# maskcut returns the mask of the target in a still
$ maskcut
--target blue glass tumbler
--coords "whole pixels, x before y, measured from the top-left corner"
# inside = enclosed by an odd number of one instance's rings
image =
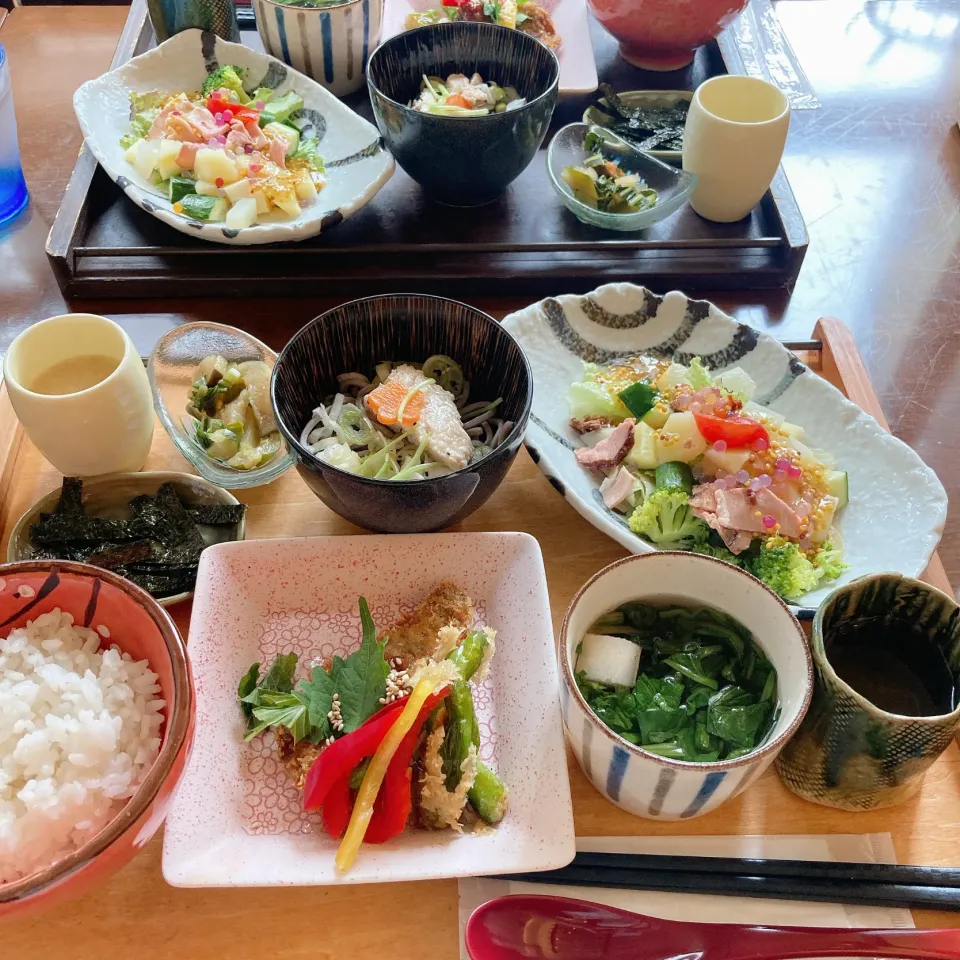
[[[19,215],[26,207],[28,200],[28,193],[21,166],[9,69],[4,48],[0,43],[0,227]]]

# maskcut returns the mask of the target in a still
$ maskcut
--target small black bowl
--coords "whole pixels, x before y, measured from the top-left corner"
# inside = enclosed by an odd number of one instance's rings
[[[481,311],[450,299],[410,294],[394,294],[356,300],[330,310],[307,324],[290,340],[275,363],[271,381],[271,397],[280,430],[297,459],[297,469],[313,492],[336,513],[361,527],[381,533],[417,533],[437,530],[459,522],[483,504],[503,480],[519,449],[531,409],[533,382],[529,365],[519,344],[499,323]],[[460,364],[470,384],[470,400],[503,398],[498,414],[515,424],[505,440],[487,457],[447,476],[413,481],[374,480],[351,474],[317,460],[300,442],[301,431],[322,399],[337,392],[337,374],[356,371],[372,376],[375,364],[382,361],[423,361],[435,354],[447,354]]]
[[[529,34],[488,23],[458,21],[426,26],[403,32],[383,42],[368,59],[367,80],[375,118],[383,138],[399,165],[436,201],[458,207],[476,206],[496,200],[530,163],[546,135],[558,95],[559,62],[553,52]],[[470,75],[476,71],[486,80],[514,87],[527,103],[514,110],[473,118],[443,117],[417,111],[406,105],[419,95],[423,75],[446,77],[454,72]]]

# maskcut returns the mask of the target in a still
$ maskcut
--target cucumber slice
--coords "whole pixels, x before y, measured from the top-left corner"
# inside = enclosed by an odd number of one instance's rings
[[[691,469],[687,463],[670,461],[672,462],[661,463],[655,470],[656,490],[667,489],[678,489],[691,494],[693,487],[693,479]]]
[[[183,214],[196,220],[213,222],[224,220],[228,211],[228,204],[223,198],[194,195],[186,195],[181,201]]]
[[[844,507],[849,501],[848,476],[846,472],[842,471],[831,471],[825,475],[825,483],[829,494],[838,498],[838,509]]]
[[[658,395],[656,391],[650,383],[645,381],[638,381],[618,393],[619,398],[635,417],[639,419],[644,417],[655,405]]]
[[[643,417],[641,420],[655,430],[661,429],[665,424],[670,415],[670,409],[664,404],[653,406]]]
[[[169,182],[169,198],[171,202],[176,202],[181,201],[184,197],[196,194],[196,181],[188,178],[176,176],[171,178]]]

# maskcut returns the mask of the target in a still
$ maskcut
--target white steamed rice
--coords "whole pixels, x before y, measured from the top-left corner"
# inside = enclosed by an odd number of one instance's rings
[[[94,630],[73,625],[73,616],[55,609],[0,639],[0,883],[13,881],[37,872],[81,846],[117,815],[138,787],[158,755],[165,700],[156,698],[161,689],[147,661],[136,662],[115,647],[99,650],[103,638]]]

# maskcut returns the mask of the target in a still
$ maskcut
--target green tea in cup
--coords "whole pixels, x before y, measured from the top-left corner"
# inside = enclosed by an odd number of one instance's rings
[[[960,726],[958,691],[960,684],[960,608],[952,598],[926,583],[895,574],[879,574],[861,578],[833,592],[819,609],[813,622],[811,645],[816,672],[811,706],[798,731],[777,758],[777,769],[789,789],[806,799],[828,806],[854,811],[895,805],[913,796],[921,787],[926,770],[950,744]]]

